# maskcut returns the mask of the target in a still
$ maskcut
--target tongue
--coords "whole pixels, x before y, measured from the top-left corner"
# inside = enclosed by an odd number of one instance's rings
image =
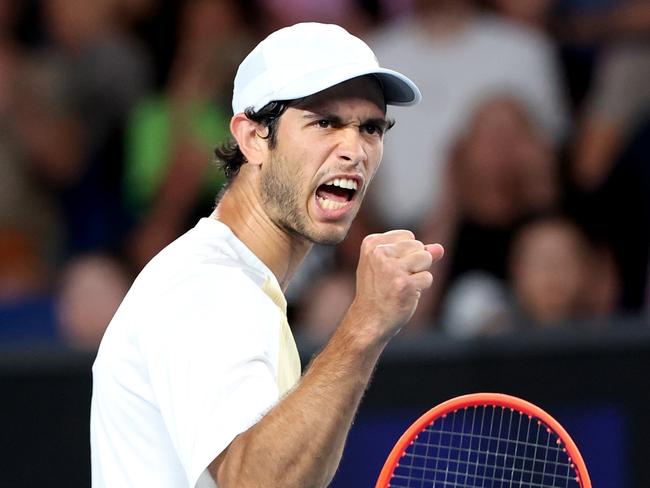
[[[348,201],[348,190],[339,187],[327,185],[322,185],[316,190],[316,195],[323,198],[339,202],[344,202]]]

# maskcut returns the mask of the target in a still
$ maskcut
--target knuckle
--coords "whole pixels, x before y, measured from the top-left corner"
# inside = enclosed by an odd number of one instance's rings
[[[432,285],[433,281],[433,275],[429,272],[424,272],[423,274],[422,272],[421,285],[423,285],[418,287],[418,288],[423,289],[428,288]]]
[[[424,251],[419,251],[415,253],[408,257],[408,261],[405,263],[406,269],[412,273],[416,273],[420,271],[424,271],[430,268],[432,261],[430,254]]]
[[[400,242],[400,248],[404,254],[416,254],[424,250],[424,245],[420,241],[414,240],[405,240]]]
[[[384,256],[386,252],[384,247],[382,246],[377,246],[373,248],[372,248],[370,252],[372,256],[380,258]]]
[[[393,246],[389,244],[379,244],[373,249],[372,250],[372,254],[377,257],[382,258],[393,256],[394,252]]]
[[[363,245],[369,245],[375,242],[377,238],[377,234],[369,234],[363,239],[362,244]]]
[[[376,247],[379,242],[378,237],[379,239],[379,234],[368,234],[363,240],[361,246],[362,251],[366,252],[370,249],[372,249]]]
[[[395,229],[397,230],[392,230],[385,233],[384,234],[384,235],[389,236],[395,236],[399,238],[404,239],[412,240],[416,237],[412,231],[404,229]]]
[[[397,232],[399,232],[401,237],[408,240],[414,240],[415,238],[415,236],[413,232],[409,230],[401,230]]]
[[[419,248],[411,250],[411,251],[408,255],[408,257],[418,264],[420,264],[428,262],[430,255],[430,253],[429,253],[423,249]]]

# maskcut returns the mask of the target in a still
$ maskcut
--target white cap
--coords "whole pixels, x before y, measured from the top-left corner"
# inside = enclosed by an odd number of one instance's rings
[[[257,45],[240,64],[234,82],[232,107],[235,114],[251,108],[256,112],[271,101],[292,100],[311,95],[355,77],[371,74],[376,75],[382,86],[386,103],[394,105],[413,105],[421,101],[421,92],[410,79],[398,72],[380,67],[376,57],[367,44],[338,25],[314,23],[300,23],[279,30],[271,34]]]

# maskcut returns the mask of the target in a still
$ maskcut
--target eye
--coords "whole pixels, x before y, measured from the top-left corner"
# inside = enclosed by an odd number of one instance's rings
[[[365,131],[367,134],[371,135],[375,135],[382,136],[383,134],[383,130],[379,125],[373,124],[365,124],[361,126],[361,130]]]
[[[319,120],[315,123],[321,128],[329,128],[332,126],[332,122],[330,120],[326,119],[321,119],[323,120]]]

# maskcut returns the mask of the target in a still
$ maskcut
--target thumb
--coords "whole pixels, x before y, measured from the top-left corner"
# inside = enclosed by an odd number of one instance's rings
[[[425,245],[425,249],[430,253],[433,259],[433,263],[439,260],[443,257],[444,253],[444,249],[442,245],[438,243],[434,243],[436,244],[429,244]]]

